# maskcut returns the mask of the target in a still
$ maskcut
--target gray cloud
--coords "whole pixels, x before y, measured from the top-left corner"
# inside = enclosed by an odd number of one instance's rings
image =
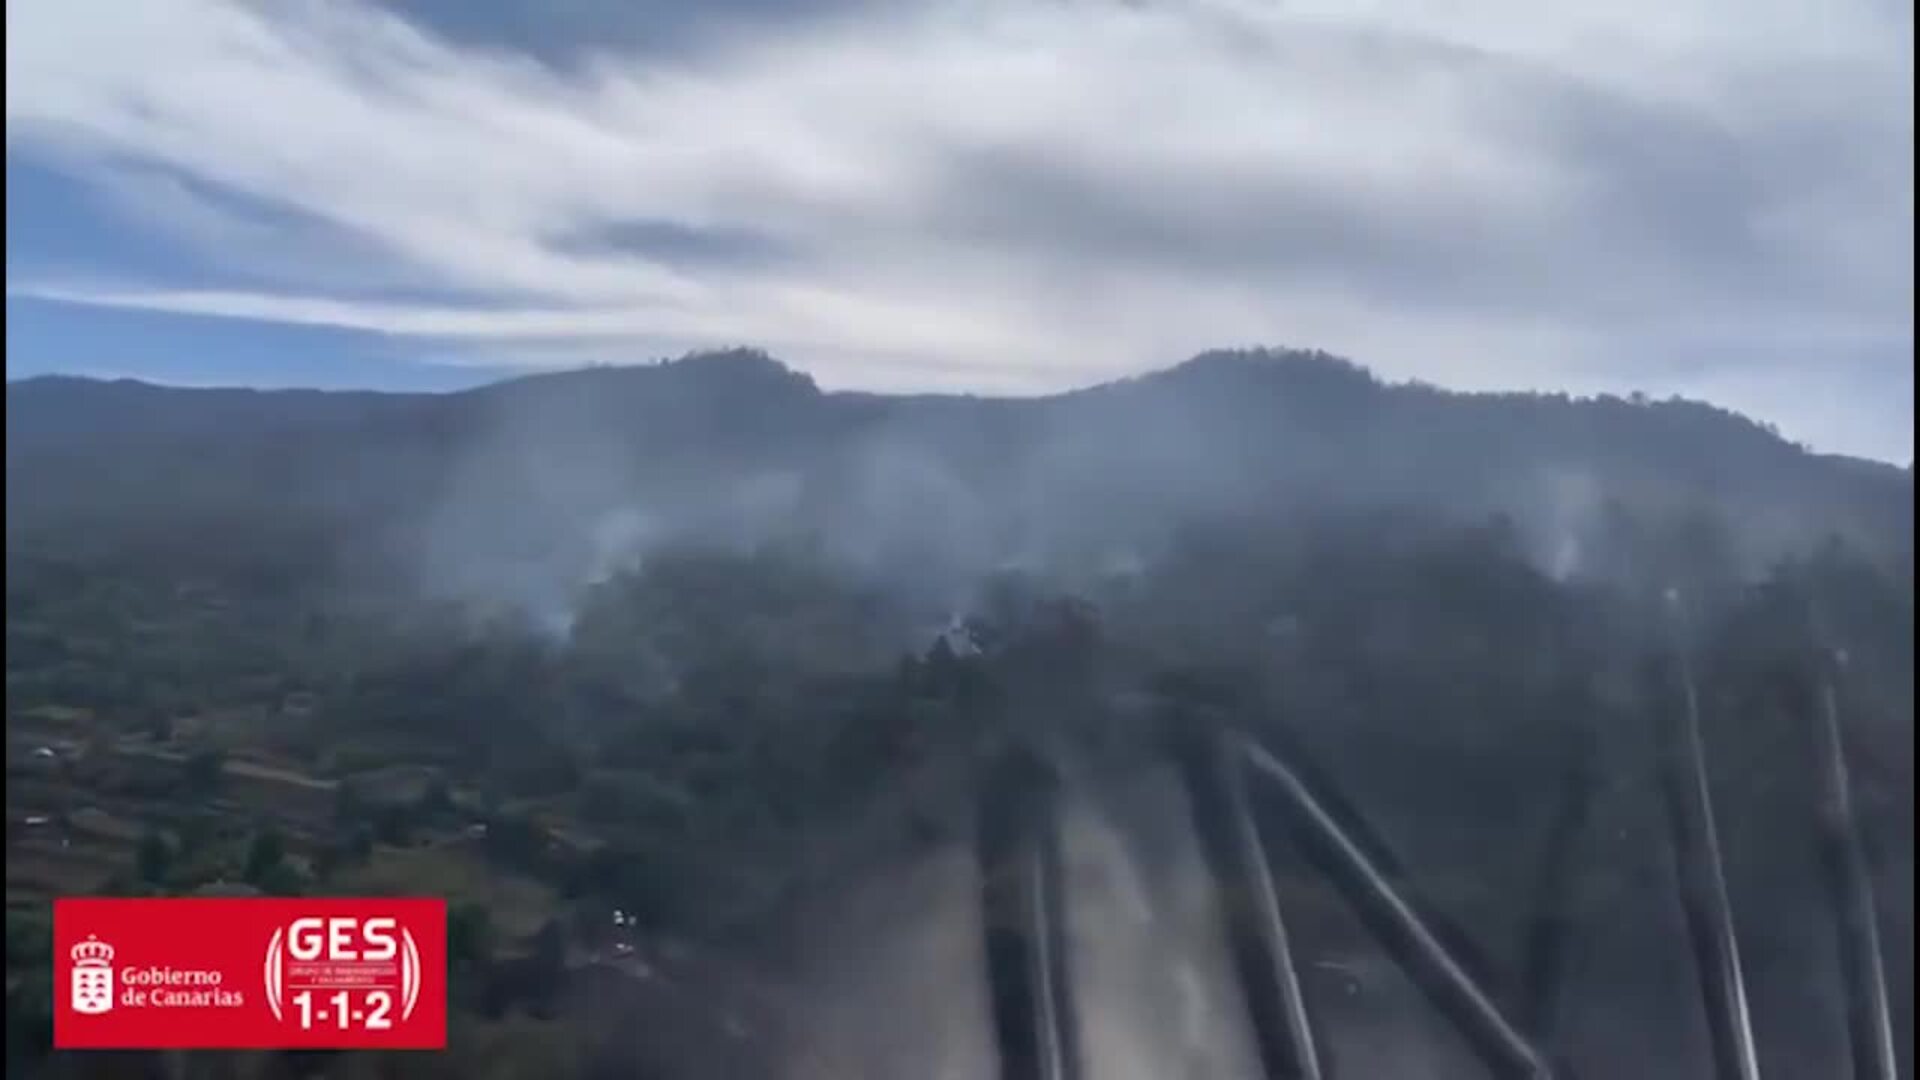
[[[1835,374],[1835,361],[1912,379],[1912,15],[1878,0],[1632,1],[1574,12],[1509,0],[1276,5],[1245,0],[941,0],[871,7],[852,0],[741,0],[698,16],[575,0],[531,30],[532,10],[400,0],[390,7],[178,0],[108,17],[84,1],[9,6],[8,154],[83,153],[102,170],[152,169],[285,209],[322,257],[304,284],[236,262],[231,287],[199,292],[168,281],[48,282],[10,263],[9,292],[96,303],[345,326],[417,339],[434,354],[519,365],[650,349],[754,342],[810,368],[828,385],[1033,391],[1083,383],[1228,343],[1321,345],[1398,376],[1460,386],[1735,387],[1793,434],[1888,456],[1911,455],[1911,409]],[[1837,425],[1781,389],[1785,370],[1875,412],[1871,422]],[[413,298],[345,296],[336,283],[355,274],[414,284]],[[185,217],[216,238],[220,202],[200,199],[189,210],[150,199],[137,213]],[[486,306],[421,303],[421,289],[495,298]],[[315,245],[314,223],[351,243]]]
[[[586,232],[558,237],[553,240],[558,250],[588,254],[623,252],[669,264],[763,265],[791,258],[794,254],[783,242],[750,230],[717,226],[697,227],[673,221],[636,219],[603,223]]]
[[[559,68],[581,67],[610,54],[671,53],[697,47],[747,26],[765,30],[783,28],[824,17],[857,15],[872,0],[530,0],[479,3],[472,0],[381,0],[381,6],[430,32],[459,45],[527,53]]]
[[[1856,199],[1862,172],[1885,166],[1888,132],[1863,132],[1845,116],[1738,131],[1687,105],[1655,107],[1574,77],[1438,43],[1400,41],[1390,48],[1353,49],[1374,77],[1452,84],[1486,105],[1490,136],[1518,159],[1570,180],[1551,200],[1519,205],[1494,192],[1418,186],[1380,191],[1363,184],[1340,185],[1280,161],[1260,170],[1167,167],[1118,175],[1097,147],[1084,157],[1074,147],[954,148],[939,170],[948,187],[935,204],[951,217],[933,224],[946,234],[1030,251],[1177,270],[1185,274],[1357,289],[1401,309],[1464,309],[1509,316],[1542,315],[1596,326],[1620,317],[1656,325],[1747,318],[1849,310],[1896,326],[1910,311],[1911,244],[1891,235],[1874,266],[1850,267],[1821,246],[1888,198]],[[1798,212],[1817,215],[1812,236],[1776,227],[1778,218]]]

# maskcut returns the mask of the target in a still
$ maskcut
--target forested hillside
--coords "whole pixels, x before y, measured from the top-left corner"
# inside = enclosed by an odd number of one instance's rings
[[[645,954],[693,987],[714,970],[782,954],[788,918],[822,888],[955,834],[971,769],[990,750],[1029,745],[1095,779],[1154,755],[1167,725],[1225,723],[1303,749],[1376,829],[1516,996],[1526,999],[1524,931],[1567,799],[1584,798],[1577,913],[1659,960],[1647,974],[1592,960],[1584,977],[1621,992],[1562,1019],[1569,1057],[1604,1061],[1692,1042],[1684,959],[1634,927],[1667,918],[1648,718],[1665,706],[1658,665],[1684,655],[1698,675],[1768,1063],[1796,1077],[1842,1038],[1838,987],[1808,995],[1832,964],[1813,834],[1809,717],[1824,657],[1844,651],[1842,698],[1885,912],[1898,1013],[1911,1046],[1913,494],[1911,469],[1814,454],[1741,417],[1697,402],[1459,394],[1383,382],[1324,354],[1212,353],[1155,375],[1031,401],[831,393],[752,352],[541,376],[445,396],[208,391],[53,378],[7,390],[8,1057],[59,1076],[105,1067],[45,1055],[44,900],[69,892],[432,890],[455,898],[455,963],[471,974],[443,1076],[585,1074],[687,1076],[740,1049],[707,1020],[657,1021],[653,1040],[577,1002],[601,960]],[[634,990],[646,1016],[681,1017],[671,993]],[[303,1075],[310,1059],[257,1058],[250,1075]]]

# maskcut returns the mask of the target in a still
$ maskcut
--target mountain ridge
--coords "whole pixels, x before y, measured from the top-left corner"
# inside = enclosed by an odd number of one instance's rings
[[[811,378],[756,350],[734,350],[651,365],[534,374],[453,393],[191,389],[57,377],[7,385],[8,549],[203,560],[209,529],[268,560],[296,551],[329,567],[377,565],[439,591],[563,595],[619,551],[678,541],[739,544],[812,536],[843,562],[939,592],[1011,564],[1062,573],[1136,562],[1195,528],[1306,520],[1320,513],[1402,508],[1454,522],[1509,518],[1552,573],[1570,573],[1628,545],[1664,547],[1672,558],[1758,569],[1835,537],[1893,560],[1912,559],[1912,473],[1890,465],[1809,452],[1755,421],[1702,402],[1536,393],[1465,393],[1381,380],[1362,366],[1321,352],[1219,349],[1170,368],[1039,398],[822,391]]]
[[[1639,392],[1575,394],[1549,390],[1453,390],[1414,380],[1386,381],[1359,364],[1323,351],[1269,348],[1207,350],[1172,365],[1043,394],[1017,395],[965,392],[900,392],[819,388],[809,374],[760,350],[743,348],[689,353],[677,358],[630,364],[609,364],[512,375],[471,387],[441,390],[389,390],[374,388],[265,387],[234,385],[178,385],[124,376],[104,377],[50,372],[6,381],[9,431],[39,432],[49,425],[12,406],[18,393],[24,406],[45,407],[48,394],[66,397],[111,395],[231,403],[341,403],[457,402],[537,392],[571,384],[595,383],[622,389],[650,388],[658,377],[732,377],[742,386],[786,384],[790,389],[825,399],[896,404],[1041,404],[1148,387],[1267,377],[1294,378],[1310,372],[1320,388],[1344,382],[1350,390],[1371,393],[1410,392],[1437,395],[1458,401],[1538,401],[1579,407],[1628,405],[1659,410],[1690,410],[1712,415],[1718,422],[1755,429],[1810,457],[1902,473],[1912,465],[1822,450],[1782,437],[1771,425],[1704,399],[1679,396],[1652,398]]]

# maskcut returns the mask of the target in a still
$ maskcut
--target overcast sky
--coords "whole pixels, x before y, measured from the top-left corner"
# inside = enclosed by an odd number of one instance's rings
[[[455,384],[507,370],[650,358],[726,344],[760,345],[832,387],[1042,392],[1166,365],[1206,347],[1266,344],[1326,348],[1394,377],[1465,388],[1633,389],[1706,397],[1764,418],[1817,447],[1908,462],[1913,447],[1913,14],[1905,0],[1298,0],[864,0],[235,2],[216,0],[9,0],[7,7],[7,363],[10,377],[57,369],[191,382],[398,386]]]

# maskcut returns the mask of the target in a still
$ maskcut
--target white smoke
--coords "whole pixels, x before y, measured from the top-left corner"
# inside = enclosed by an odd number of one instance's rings
[[[1542,493],[1539,528],[1542,551],[1538,552],[1542,568],[1554,581],[1564,583],[1581,575],[1591,563],[1593,536],[1602,502],[1602,489],[1597,479],[1587,470],[1562,466],[1543,469],[1541,473]]]

